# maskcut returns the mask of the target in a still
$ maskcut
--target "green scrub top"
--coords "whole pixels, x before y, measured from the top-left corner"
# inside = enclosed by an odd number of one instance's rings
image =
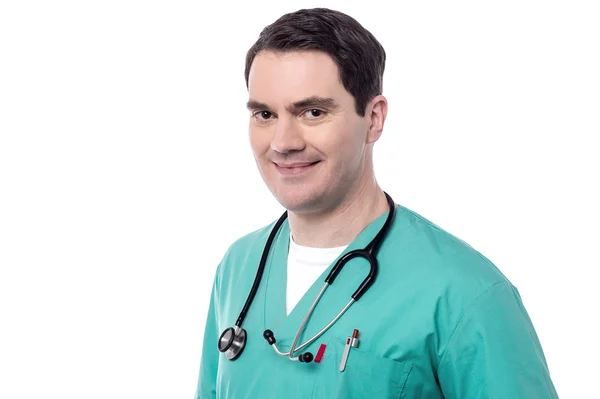
[[[234,325],[250,291],[266,241],[274,223],[239,239],[229,248],[217,269],[206,324],[196,398],[287,398],[409,398],[413,399],[462,398],[557,398],[540,343],[517,290],[490,261],[470,246],[409,209],[398,205],[395,219],[378,253],[379,269],[374,284],[326,333],[295,355],[308,351],[315,356],[321,344],[327,345],[321,362],[301,363],[276,354],[263,337],[264,330],[272,329],[280,350],[287,351],[307,311],[320,290],[334,262],[311,287],[290,314],[286,315],[286,287],[287,259],[290,231],[286,220],[276,236],[259,288],[242,327],[247,331],[246,347],[239,358],[230,362],[216,347],[222,330]],[[329,323],[347,303],[369,271],[368,261],[359,258],[348,262],[334,282],[324,293],[298,342],[303,343]],[[364,248],[380,230],[387,216],[386,212],[365,228],[344,252]],[[359,329],[359,346],[351,349],[343,373],[339,368],[346,340],[355,329]]]

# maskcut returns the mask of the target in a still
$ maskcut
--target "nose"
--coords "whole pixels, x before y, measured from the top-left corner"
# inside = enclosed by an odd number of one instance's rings
[[[274,151],[281,153],[288,153],[294,151],[300,151],[304,149],[306,144],[301,129],[297,126],[295,124],[293,120],[287,120],[284,118],[279,118],[277,121],[274,134],[271,141],[270,148]]]

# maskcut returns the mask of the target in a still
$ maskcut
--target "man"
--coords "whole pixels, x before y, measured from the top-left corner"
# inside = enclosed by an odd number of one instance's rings
[[[410,210],[392,202],[378,185],[373,170],[372,147],[381,135],[388,108],[381,88],[386,54],[380,43],[353,18],[329,9],[309,9],[287,14],[265,28],[247,55],[245,75],[249,93],[250,141],[259,171],[272,193],[287,211],[287,217],[243,237],[232,244],[217,268],[206,327],[197,398],[546,398],[557,398],[538,338],[516,289],[488,259],[460,240]],[[375,254],[379,269],[371,286],[330,327],[319,333],[344,308],[369,271],[370,263],[361,258],[349,260],[326,291],[321,289],[336,260],[350,251],[366,247],[386,224],[389,215],[391,224]],[[317,335],[317,339],[285,357],[276,353],[299,345]],[[321,291],[322,295],[305,325],[302,321]],[[358,341],[347,340],[357,329]]]

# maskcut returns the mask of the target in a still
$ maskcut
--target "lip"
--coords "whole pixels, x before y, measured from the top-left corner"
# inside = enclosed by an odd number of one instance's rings
[[[304,174],[313,169],[320,161],[317,161],[312,163],[296,163],[287,165],[274,163],[275,167],[279,174],[286,176],[296,176]]]

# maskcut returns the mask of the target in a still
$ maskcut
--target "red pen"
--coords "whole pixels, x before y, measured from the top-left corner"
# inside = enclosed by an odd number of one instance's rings
[[[359,343],[358,334],[359,336],[359,330],[355,329],[354,328],[353,336],[352,334],[351,346],[355,348],[357,348]]]

